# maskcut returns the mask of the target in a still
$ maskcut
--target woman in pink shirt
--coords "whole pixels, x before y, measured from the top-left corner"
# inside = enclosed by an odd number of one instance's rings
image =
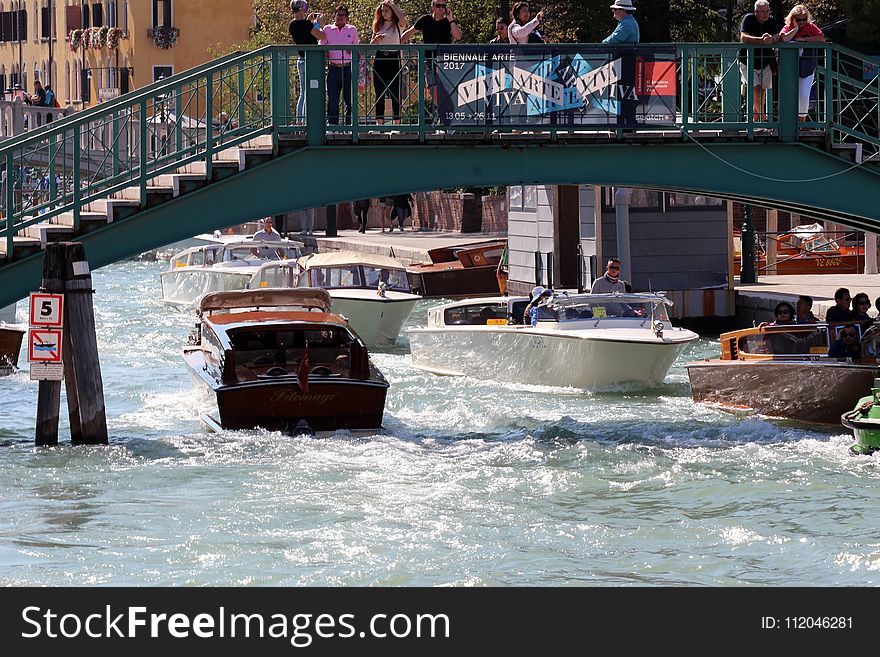
[[[824,43],[826,40],[820,28],[813,23],[811,15],[806,6],[802,4],[794,6],[785,19],[785,24],[780,33],[780,40],[787,42],[795,41],[800,42]],[[802,122],[807,120],[811,88],[815,77],[817,49],[809,48],[800,50],[799,71],[799,118]]]

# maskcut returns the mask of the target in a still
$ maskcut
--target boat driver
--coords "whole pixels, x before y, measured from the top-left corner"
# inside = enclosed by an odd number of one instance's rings
[[[267,217],[262,220],[262,228],[253,234],[252,239],[254,241],[281,241],[282,239],[281,235],[273,227],[273,217]]]
[[[603,293],[612,293],[617,292],[622,294],[627,292],[626,287],[626,282],[620,279],[621,267],[621,262],[617,257],[612,257],[608,259],[604,275],[596,279],[593,283],[590,291],[592,294]]]

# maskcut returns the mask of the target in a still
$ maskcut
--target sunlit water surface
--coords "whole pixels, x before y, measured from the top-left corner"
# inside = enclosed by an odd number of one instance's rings
[[[96,314],[111,447],[71,448],[65,418],[58,449],[33,448],[37,388],[25,370],[0,379],[0,585],[698,585],[877,585],[880,581],[880,457],[850,457],[851,438],[842,428],[805,426],[731,414],[692,404],[684,362],[717,353],[718,339],[702,339],[680,357],[661,388],[584,392],[512,382],[497,383],[434,376],[411,368],[405,335],[394,350],[373,355],[390,384],[383,434],[371,437],[294,438],[265,431],[211,433],[196,419],[205,397],[197,395],[178,351],[195,318],[162,306],[158,276],[165,264],[129,261],[94,271]],[[423,325],[432,301],[422,301],[408,325]]]

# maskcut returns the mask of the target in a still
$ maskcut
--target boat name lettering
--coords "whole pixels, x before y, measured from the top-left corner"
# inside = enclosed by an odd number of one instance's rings
[[[282,402],[289,403],[293,402],[302,403],[311,403],[323,405],[335,399],[336,394],[302,394],[301,392],[292,390],[281,390],[275,392],[269,400],[271,402]]]
[[[832,258],[821,258],[817,260],[817,265],[821,268],[836,267],[842,265],[842,259],[838,257]]]

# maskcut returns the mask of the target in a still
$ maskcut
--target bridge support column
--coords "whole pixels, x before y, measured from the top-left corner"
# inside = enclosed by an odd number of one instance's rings
[[[627,187],[617,187],[614,193],[614,198],[616,225],[617,256],[621,261],[621,267],[620,276],[621,280],[631,280],[630,226],[629,221],[629,213],[632,189]]]
[[[325,52],[321,50],[305,50],[306,60],[306,109],[307,141],[310,146],[317,146],[324,145],[326,138],[326,109],[325,76]]]
[[[797,48],[779,48],[779,57],[778,95],[779,103],[779,137],[782,142],[792,142],[797,140],[798,132],[798,97],[799,75],[799,56]]]

